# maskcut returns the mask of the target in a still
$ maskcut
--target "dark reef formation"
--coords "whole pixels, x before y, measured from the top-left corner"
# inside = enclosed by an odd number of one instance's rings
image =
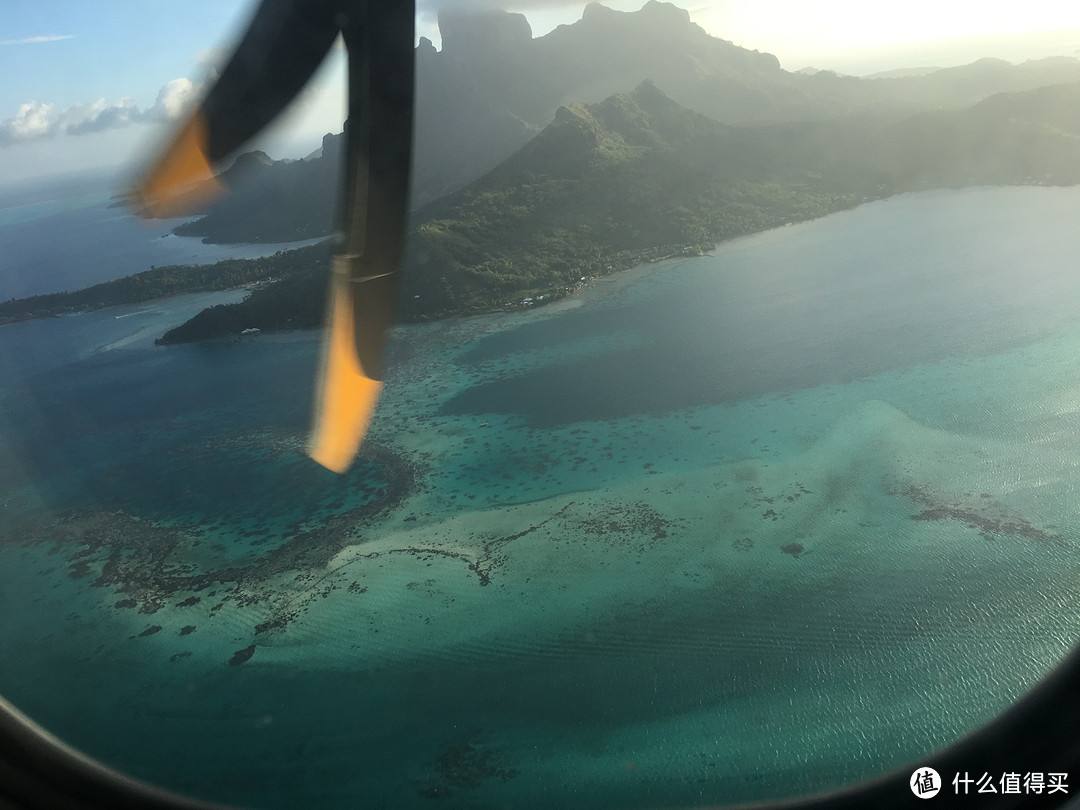
[[[812,490],[807,489],[800,481],[794,481],[790,487],[774,494],[766,494],[761,486],[748,486],[745,490],[747,498],[742,505],[746,507],[765,507],[761,513],[762,520],[775,522],[785,517],[784,504],[794,504],[804,496],[812,494]]]
[[[639,535],[648,538],[652,541],[660,541],[667,537],[671,521],[661,515],[647,503],[639,502],[628,507],[622,504],[614,505],[594,511],[590,517],[580,521],[579,526],[589,536],[605,535],[614,533]]]
[[[70,577],[92,577],[91,587],[108,588],[123,596],[112,605],[117,609],[136,609],[143,614],[153,614],[183,594],[188,594],[174,606],[187,609],[201,603],[203,595],[219,599],[210,609],[211,615],[230,601],[242,606],[276,602],[276,595],[265,583],[281,574],[289,571],[308,572],[326,565],[344,546],[359,541],[357,532],[373,520],[393,510],[414,490],[417,474],[415,465],[399,453],[383,445],[369,443],[362,452],[362,459],[376,468],[382,484],[372,501],[326,518],[320,524],[294,528],[276,547],[230,566],[203,570],[189,561],[187,552],[206,531],[199,525],[170,525],[122,512],[87,510],[67,513],[51,520],[27,525],[9,536],[11,542],[25,546],[51,545],[50,553],[65,555]],[[139,634],[146,637],[163,629],[155,625]],[[191,624],[179,632],[184,636],[196,629]],[[216,586],[227,586],[221,595]]]
[[[254,655],[257,646],[253,644],[241,650],[237,650],[230,659],[228,663],[231,666],[237,666],[246,662]]]
[[[928,488],[910,484],[904,488],[904,496],[925,507],[921,512],[911,515],[911,520],[922,521],[954,520],[980,532],[983,538],[990,541],[1003,537],[1017,537],[1061,546],[1065,544],[1063,538],[1047,530],[1034,525],[1021,515],[1009,509],[994,499],[987,493],[955,495],[944,495],[935,493]]]
[[[443,799],[451,798],[455,789],[480,787],[487,780],[496,779],[505,782],[519,775],[518,769],[502,767],[492,749],[473,740],[465,740],[443,747],[430,767],[435,776],[418,791],[423,797]]]

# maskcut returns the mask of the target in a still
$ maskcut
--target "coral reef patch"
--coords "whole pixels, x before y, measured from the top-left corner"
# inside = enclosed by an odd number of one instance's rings
[[[1036,526],[1023,516],[1000,503],[987,493],[952,495],[939,494],[926,487],[909,484],[902,490],[907,498],[924,507],[921,512],[911,515],[911,519],[917,521],[933,521],[954,520],[980,532],[984,539],[993,540],[1004,537],[1022,538],[1061,546],[1066,545],[1062,537],[1046,529]]]
[[[112,604],[115,609],[136,609],[143,614],[153,614],[181,595],[186,596],[175,605],[185,609],[200,604],[203,596],[216,596],[215,585],[231,586],[210,609],[211,615],[230,601],[240,605],[258,604],[274,596],[264,585],[268,580],[288,571],[306,571],[323,566],[347,545],[359,542],[365,525],[396,508],[417,487],[417,467],[407,457],[385,445],[371,443],[365,446],[360,458],[375,469],[382,484],[372,499],[360,506],[292,527],[277,546],[258,552],[255,548],[232,564],[216,567],[201,565],[198,550],[207,531],[202,525],[176,525],[147,519],[123,511],[79,510],[25,524],[5,536],[6,542],[24,546],[50,545],[50,553],[64,555],[74,577],[91,577],[90,586],[110,589],[123,597]]]
[[[505,782],[519,775],[518,769],[501,767],[495,752],[489,747],[473,739],[468,739],[443,747],[429,767],[434,771],[434,778],[420,789],[421,795],[428,798],[451,798],[455,789],[476,789],[486,781],[495,779]]]
[[[252,644],[247,647],[235,652],[228,662],[229,666],[237,666],[246,662],[252,658],[256,649],[256,645]]]

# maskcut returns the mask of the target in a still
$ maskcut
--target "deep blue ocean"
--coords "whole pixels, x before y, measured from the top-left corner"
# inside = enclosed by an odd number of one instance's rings
[[[1080,637],[1080,501],[1076,498],[1080,452],[1080,188],[1019,187],[914,193],[719,245],[711,255],[644,266],[591,284],[575,296],[536,310],[395,327],[390,372],[365,452],[346,476],[325,473],[303,456],[319,335],[294,332],[205,345],[155,347],[153,339],[202,308],[243,292],[191,296],[0,327],[0,693],[66,739],[132,774],[205,797],[268,808],[645,807],[716,804],[814,792],[914,762],[986,721],[1033,685]],[[28,255],[45,231],[102,209],[53,202],[50,214],[7,227]],[[84,274],[110,272],[86,239]]]
[[[267,255],[301,244],[205,245],[198,239],[178,237],[170,232],[186,219],[145,221],[132,216],[127,208],[114,205],[124,188],[113,172],[94,171],[16,184],[0,185],[0,301],[40,294],[76,290],[150,269],[154,266],[212,263],[227,258],[247,258]]]

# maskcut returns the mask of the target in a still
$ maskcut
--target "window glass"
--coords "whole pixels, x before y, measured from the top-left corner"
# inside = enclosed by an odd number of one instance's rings
[[[181,218],[137,220],[120,195],[220,75],[254,8],[246,3],[16,3],[1,28],[0,136],[0,683],[0,693],[48,729],[108,764],[174,790],[252,807],[461,806],[646,807],[753,801],[825,790],[914,761],[985,723],[1033,686],[1077,640],[1080,350],[1080,154],[1078,12],[1034,1],[1011,13],[965,1],[918,5],[894,20],[866,4],[735,1],[690,9],[655,1],[611,4],[419,4],[416,21],[416,125],[411,218],[380,403],[356,461],[340,475],[306,456],[342,169],[347,51],[340,40],[282,119],[221,164],[233,193]]]

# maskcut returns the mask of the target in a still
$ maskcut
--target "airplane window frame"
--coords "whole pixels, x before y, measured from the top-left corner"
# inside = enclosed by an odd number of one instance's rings
[[[832,792],[780,801],[733,805],[746,808],[799,810],[909,807],[918,800],[909,788],[913,769],[923,766],[935,767],[946,779],[953,773],[1003,772],[1026,768],[1080,774],[1080,649],[1077,645],[1055,669],[996,719],[939,752],[929,753],[915,763],[882,776]],[[86,810],[138,808],[174,808],[178,810],[223,810],[228,806],[185,797],[120,773],[65,744],[0,697],[0,807]],[[978,805],[1006,808],[1031,806],[1033,800],[1027,794],[997,795],[991,800],[978,801]],[[1038,807],[1059,807],[1080,805],[1080,795],[1040,795]],[[937,799],[937,806],[957,804],[972,806],[974,797],[944,791]]]
[[[950,774],[1017,771],[1027,767],[1047,772],[1076,773],[1080,766],[1080,645],[1040,683],[992,722],[948,747],[883,776],[826,793],[771,802],[730,805],[707,805],[703,807],[733,810],[886,810],[922,805],[910,786],[914,771],[930,766],[943,776],[944,787],[933,807],[1051,808],[1080,806],[1080,796],[1069,793],[1043,794],[1034,801],[1028,794],[996,794],[990,799],[947,790]],[[0,808],[15,810],[228,810],[228,806],[187,798],[122,774],[65,745],[0,697]]]

